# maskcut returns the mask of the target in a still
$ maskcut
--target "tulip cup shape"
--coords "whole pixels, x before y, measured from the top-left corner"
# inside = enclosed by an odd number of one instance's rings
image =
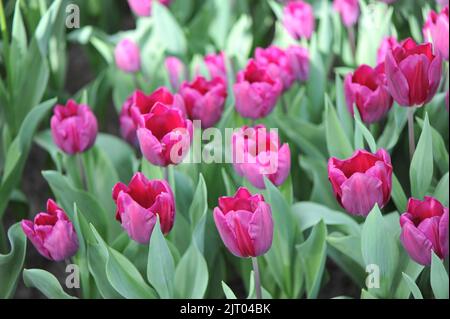
[[[79,245],[77,234],[72,223],[69,219],[64,211],[50,198],[47,202],[47,212],[42,212],[35,216],[34,221],[24,220],[20,223],[25,234],[41,255],[50,260],[55,261],[62,261],[75,255],[78,249]]]
[[[171,164],[179,164],[188,153],[193,134],[193,129],[192,122],[184,117],[183,113],[178,109],[169,107],[163,104],[158,102],[147,115],[140,116],[140,123],[137,132],[140,148],[142,153],[147,160],[154,165],[165,167]]]
[[[399,44],[396,38],[392,36],[384,37],[377,51],[377,64],[384,63],[387,53],[391,50],[395,49]]]
[[[149,180],[141,173],[136,173],[132,178],[128,186],[122,183],[117,183],[114,187],[112,193],[113,198],[117,206],[116,214],[116,218],[120,223],[131,239],[141,244],[147,244],[149,241],[158,216],[160,220],[161,231],[166,235],[169,233],[173,226],[175,218],[175,202],[173,193],[168,183],[163,180]]]
[[[309,53],[307,49],[296,45],[291,45],[286,51],[291,70],[296,80],[300,82],[304,82],[308,80],[309,77],[310,65]]]
[[[336,198],[340,205],[349,213],[353,215],[367,216],[377,203],[381,209],[387,204],[391,196],[392,184],[392,168],[390,156],[384,149],[380,149],[375,155],[364,150],[357,150],[350,159],[341,160],[334,158],[330,158],[328,165],[328,175]]]
[[[315,21],[313,9],[311,5],[305,2],[300,0],[301,1],[291,1],[287,3],[284,7],[283,12],[283,24],[291,36],[296,39],[304,38],[308,39],[311,38],[313,32],[315,27]]]
[[[333,5],[334,10],[340,14],[344,25],[347,27],[350,27],[356,24],[358,20],[360,13],[359,4],[359,0],[334,0]]]
[[[443,59],[449,61],[449,9],[448,5],[442,9],[442,11],[438,14],[432,15],[432,19],[430,28],[432,40],[435,48],[439,52]]]
[[[183,100],[181,96],[177,94],[173,95],[167,88],[163,87],[156,89],[150,96],[137,89],[125,102],[122,107],[119,119],[120,120],[121,136],[132,145],[139,145],[137,135],[137,131],[139,124],[143,124],[142,115],[148,114],[156,103],[161,103],[169,107],[178,109],[185,115],[185,109]]]
[[[282,184],[289,175],[291,164],[291,157],[289,145],[287,143],[280,146],[278,134],[274,131],[268,131],[264,125],[258,125],[253,128],[245,126],[235,133],[232,138],[233,146],[233,165],[237,173],[249,180],[252,185],[260,189],[265,189],[264,176],[268,178],[274,185],[278,186]]]
[[[241,258],[256,257],[263,255],[269,250],[272,244],[273,236],[273,224],[271,208],[264,200],[263,196],[259,194],[253,195],[245,188],[241,186],[233,197],[220,197],[218,205],[214,210],[214,218],[216,226],[225,245],[230,251],[234,255]]]
[[[168,73],[170,83],[172,88],[177,91],[179,88],[181,83],[186,77],[186,68],[184,64],[181,60],[176,57],[167,57],[165,60],[165,66]]]
[[[227,80],[227,74],[225,60],[225,52],[221,52],[217,54],[209,54],[204,57],[204,62],[208,70],[211,79],[218,77],[222,78],[225,82],[226,84]]]
[[[70,155],[84,152],[89,149],[94,145],[97,136],[98,128],[97,120],[90,108],[86,105],[80,104],[79,106],[74,100],[69,100],[66,105],[57,105],[54,109],[54,114],[51,119],[51,131],[54,143],[64,152]]]
[[[115,61],[118,68],[123,71],[127,73],[135,73],[139,71],[141,67],[141,61],[140,52],[139,48],[135,42],[130,39],[122,39],[117,45],[114,52],[115,56]]]
[[[426,196],[423,201],[412,198],[409,199],[406,211],[400,218],[400,223],[402,230],[400,239],[405,249],[413,260],[418,263],[426,266],[431,264],[431,251],[434,251],[435,254],[442,259],[448,257],[449,251],[449,228],[449,212],[448,208],[444,206],[435,198]]]
[[[288,90],[292,85],[295,80],[295,76],[291,67],[291,62],[288,56],[285,51],[280,48],[273,45],[265,49],[261,48],[256,48],[255,53],[255,59],[258,64],[266,67],[270,75],[274,78],[278,78],[282,81],[284,91]]]
[[[385,71],[389,90],[395,101],[402,106],[421,106],[429,102],[433,97],[438,89],[441,78],[442,70],[442,60],[439,54],[434,55],[431,43],[417,45],[410,37],[399,46],[388,52],[385,62]]]
[[[353,106],[356,105],[363,121],[368,124],[377,122],[384,118],[393,105],[393,99],[388,91],[386,78],[384,72],[384,64],[380,64],[374,69],[367,65],[362,65],[355,70],[355,72],[347,75],[344,82],[344,89],[347,105],[350,112],[353,116],[354,111]]]
[[[233,89],[235,97],[235,104],[237,112],[244,118],[257,119],[265,117],[270,114],[275,106],[282,91],[283,85],[280,79],[272,77],[269,72],[267,66],[263,66],[257,63],[251,58],[245,70],[240,71],[237,76],[237,82],[234,84]]]
[[[227,94],[226,82],[221,77],[217,77],[210,81],[206,80],[204,77],[198,76],[190,83],[186,82],[181,85],[180,94],[183,97],[188,117],[192,120],[200,120],[202,128],[208,128],[214,126],[220,119],[222,115]]]

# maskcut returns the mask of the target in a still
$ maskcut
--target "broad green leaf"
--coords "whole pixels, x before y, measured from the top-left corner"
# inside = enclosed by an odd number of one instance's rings
[[[37,289],[49,299],[77,299],[69,295],[63,290],[60,284],[55,276],[48,272],[44,270],[38,269],[23,269],[23,279],[26,286],[31,288],[32,287]]]
[[[223,281],[222,280],[222,285],[223,291],[225,295],[226,299],[237,299],[237,298],[231,288]]]
[[[376,153],[377,149],[377,145],[374,138],[371,133],[367,128],[362,122],[360,116],[360,115],[355,112],[355,126],[356,126],[355,130],[357,129],[359,130],[366,141],[372,153]]]
[[[328,244],[332,246],[343,254],[350,258],[362,267],[364,266],[361,250],[361,238],[356,235],[344,236],[340,233],[334,234],[334,233],[329,235],[326,239]]]
[[[406,209],[407,202],[407,198],[402,187],[395,174],[394,172],[392,175],[392,191],[391,196],[398,211],[401,212],[405,211]]]
[[[164,179],[164,172],[162,168],[151,164],[144,158],[142,158],[141,165],[141,170],[142,172],[147,178],[152,179]]]
[[[345,98],[342,78],[336,73],[335,79],[336,95],[336,102],[337,110],[339,118],[342,123],[348,139],[351,140],[353,136],[354,129],[353,128],[354,126],[352,117],[347,106]]]
[[[406,283],[415,299],[423,299],[422,293],[412,278],[405,273],[402,272],[403,279]]]
[[[247,60],[249,56],[253,40],[251,32],[251,26],[252,22],[251,18],[243,13],[230,30],[226,44],[226,52],[228,57],[231,58],[235,57],[238,61],[240,67],[243,67]]]
[[[449,167],[449,155],[447,150],[445,141],[441,135],[437,130],[430,126],[431,128],[433,145],[433,149],[434,155],[433,153],[434,160],[442,174],[447,172]],[[424,126],[424,121],[417,117],[417,121],[422,130]]]
[[[449,172],[447,172],[442,178],[437,185],[434,193],[434,197],[440,201],[443,205],[448,207],[449,203]]]
[[[154,20],[154,24],[155,32],[160,38],[161,43],[165,45],[167,49],[170,54],[181,55],[181,56],[187,53],[187,43],[185,35],[181,27],[176,20],[172,14],[169,9],[157,2],[152,3],[152,15]]]
[[[199,221],[202,217],[202,216],[206,214],[208,208],[207,195],[207,191],[205,181],[202,174],[200,174],[197,186],[194,194],[193,199],[189,209],[189,215],[192,227],[195,227]]]
[[[444,265],[441,259],[432,251],[432,259],[430,279],[431,285],[434,295],[436,299],[449,299],[449,278]]]
[[[336,114],[336,112],[328,97],[326,99],[325,115],[325,119],[326,135],[328,151],[330,156],[335,157],[342,159],[348,158],[352,155],[353,151],[352,147],[348,139]]]

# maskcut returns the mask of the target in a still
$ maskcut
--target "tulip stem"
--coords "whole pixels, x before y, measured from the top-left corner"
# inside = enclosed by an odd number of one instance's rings
[[[168,166],[163,168],[164,174],[164,180],[168,183],[170,184],[169,177],[169,168]]]
[[[414,107],[410,107],[408,110],[408,129],[409,145],[410,159],[411,161],[415,152],[415,143],[414,124],[414,117],[415,109]]]
[[[76,155],[78,164],[79,167],[81,180],[83,189],[87,191],[88,191],[86,176],[83,162],[82,155],[83,154],[78,154]]]
[[[253,256],[252,261],[253,268],[254,274],[254,279],[255,285],[256,299],[262,299],[262,290],[261,285],[259,268],[257,258]]]
[[[356,63],[356,41],[355,37],[354,28],[353,27],[349,27],[347,28],[348,34],[348,38],[352,54],[353,59],[353,63],[357,64]]]

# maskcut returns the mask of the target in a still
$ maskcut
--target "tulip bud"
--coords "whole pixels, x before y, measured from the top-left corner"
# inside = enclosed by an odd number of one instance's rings
[[[431,264],[431,251],[434,251],[435,254],[442,259],[446,258],[449,253],[449,249],[448,245],[449,239],[449,232],[448,228],[449,222],[449,209],[445,207],[435,198],[426,196],[423,201],[412,198],[409,199],[406,211],[400,218],[400,223],[402,230],[400,239],[405,249],[413,260],[418,263],[426,266]]]
[[[268,73],[274,78],[278,78],[282,81],[284,91],[288,90],[292,85],[295,79],[291,66],[290,61],[285,51],[273,45],[269,47],[264,49],[260,48],[256,48],[255,55],[256,64],[267,67]]]
[[[78,105],[75,101],[69,100],[66,105],[57,105],[54,109],[54,114],[51,119],[51,130],[54,143],[63,151],[68,154],[71,155],[84,152],[93,146],[97,137],[98,126],[96,118],[88,106],[82,104]]]
[[[370,153],[364,150],[357,150],[350,159],[340,160],[333,157],[329,160],[328,167],[328,175],[336,198],[340,205],[349,213],[353,215],[367,216],[377,203],[381,209],[387,204],[390,198],[392,186],[392,168],[390,156],[383,148],[375,154]]]
[[[291,70],[296,80],[300,82],[304,82],[308,80],[310,67],[309,54],[307,49],[296,45],[291,45],[286,51]]]
[[[47,212],[42,212],[35,216],[34,221],[24,220],[20,223],[25,234],[41,255],[50,260],[55,261],[61,261],[71,257],[76,254],[79,246],[77,234],[72,223],[69,219],[64,211],[50,198],[47,202]]]
[[[204,61],[210,75],[211,79],[218,77],[222,78],[225,82],[226,84],[227,80],[227,74],[225,62],[225,56],[224,52],[221,52],[217,54],[210,54],[205,56]]]
[[[272,244],[273,236],[273,223],[271,209],[269,205],[264,201],[264,197],[259,194],[253,195],[245,188],[241,186],[233,197],[220,197],[218,205],[214,210],[214,218],[216,226],[225,245],[229,249],[231,253],[238,257],[244,258],[261,256],[269,250]]]
[[[132,178],[128,186],[122,183],[117,183],[114,187],[112,193],[113,198],[117,206],[116,215],[116,219],[121,223],[123,228],[133,240],[141,244],[148,244],[158,216],[159,217],[161,230],[164,234],[168,234],[174,225],[175,213],[175,202],[172,190],[167,182],[163,180],[149,180],[141,173],[136,173]]]
[[[396,38],[392,36],[388,36],[390,37],[385,37],[382,41],[379,48],[377,52],[377,64],[384,63],[385,59],[386,56],[389,51],[395,49],[399,44]]]
[[[186,69],[184,63],[179,59],[175,57],[167,57],[165,61],[166,70],[168,71],[169,78],[172,88],[176,91],[180,88],[180,84],[186,77]]]
[[[135,73],[139,71],[141,67],[141,60],[139,47],[132,40],[128,39],[124,39],[118,43],[115,49],[115,61],[118,68],[127,73]]]
[[[360,13],[359,4],[359,0],[334,0],[333,5],[334,10],[338,12],[341,16],[343,22],[346,27],[350,27],[356,24],[358,20]]]
[[[234,84],[233,89],[235,97],[235,103],[237,112],[242,116],[246,118],[256,119],[265,117],[272,112],[283,89],[283,84],[279,78],[273,78],[270,74],[267,67],[256,63],[255,60],[251,59],[248,64],[245,70],[240,71],[237,76],[237,82]]]
[[[432,49],[432,45],[429,43],[417,45],[411,38],[406,39],[401,45],[388,52],[385,63],[385,71],[389,90],[395,101],[402,106],[421,106],[430,101],[435,94],[439,86],[442,71],[441,67],[442,61],[439,55],[434,55]]]
[[[443,59],[449,61],[449,6],[445,6],[439,14],[431,14],[431,21],[430,30],[431,36],[435,49],[439,52]]]
[[[237,173],[249,180],[252,185],[261,189],[265,189],[264,176],[268,178],[274,185],[278,186],[282,184],[289,175],[291,163],[291,158],[290,149],[288,144],[284,144],[280,146],[279,138],[276,132],[268,131],[264,125],[258,125],[253,128],[245,126],[233,135],[232,141],[233,143],[233,165]]]
[[[374,69],[366,65],[362,65],[356,69],[356,71],[347,75],[344,82],[344,88],[347,105],[350,112],[353,116],[354,111],[353,106],[356,105],[363,122],[369,124],[377,122],[383,119],[393,105],[393,100],[388,91],[386,79],[384,72],[384,65],[380,64]]]
[[[192,122],[184,117],[182,113],[179,109],[173,108],[159,102],[148,113],[140,117],[140,122],[137,134],[141,151],[146,159],[154,165],[166,167],[171,164],[179,164],[187,154],[192,140],[193,130]]]
[[[292,37],[298,40],[301,38],[309,39],[311,37],[315,27],[315,21],[313,9],[311,5],[303,1],[299,0],[300,1],[293,1],[289,2],[284,6],[283,13],[283,24]]]

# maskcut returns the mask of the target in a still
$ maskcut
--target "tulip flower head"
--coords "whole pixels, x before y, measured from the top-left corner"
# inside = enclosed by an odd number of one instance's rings
[[[114,200],[117,206],[116,214],[116,218],[121,224],[123,228],[134,241],[146,245],[149,241],[158,216],[160,220],[160,226],[163,234],[168,234],[173,227],[175,216],[175,202],[172,190],[167,182],[163,180],[149,180],[141,173],[136,173],[131,180],[128,186],[122,183],[118,183],[114,186],[112,194]]]
[[[64,152],[70,155],[84,152],[93,146],[95,142],[98,130],[97,119],[91,110],[87,105],[79,104],[72,100],[69,100],[66,105],[57,105],[54,109],[54,114],[51,119],[51,131],[54,143]]]
[[[186,77],[186,68],[184,64],[181,60],[176,57],[167,57],[165,60],[165,66],[169,76],[169,80],[173,89],[177,91],[179,88],[181,83]]]
[[[140,52],[139,48],[135,42],[130,39],[122,39],[117,45],[114,52],[116,65],[121,70],[127,73],[135,73],[139,71],[141,67],[141,61]]]
[[[283,12],[283,24],[291,36],[296,39],[304,38],[308,39],[311,38],[313,32],[315,27],[315,21],[313,9],[309,3],[300,0],[298,1],[291,1],[287,3],[284,7]]]
[[[229,249],[231,253],[238,257],[244,258],[261,256],[269,250],[272,244],[273,236],[273,224],[271,208],[265,201],[263,196],[259,194],[253,195],[246,188],[240,187],[234,196],[219,198],[219,204],[214,210],[214,218],[216,226],[225,245]]]
[[[132,11],[138,16],[142,17],[149,16],[151,15],[152,3],[153,1],[157,1],[163,5],[168,6],[170,5],[171,0],[128,0],[128,3]]]
[[[375,154],[370,153],[364,150],[357,150],[350,159],[341,160],[334,158],[330,158],[328,165],[328,175],[336,198],[340,205],[349,213],[353,215],[367,216],[377,203],[381,209],[387,204],[391,196],[392,184],[392,168],[390,156],[383,148]]]
[[[353,116],[354,111],[353,107],[355,104],[364,123],[365,122],[369,124],[377,122],[383,119],[393,105],[393,99],[388,91],[386,79],[384,72],[384,65],[380,64],[374,69],[367,65],[362,65],[356,69],[354,73],[348,74],[345,78],[344,85],[344,89],[347,105],[350,112]]]
[[[425,33],[427,41],[432,42],[435,49],[439,52],[443,59],[449,61],[449,8],[447,4],[439,13],[431,11],[425,24],[423,32]],[[428,38],[431,36],[431,39]]]
[[[41,255],[50,260],[55,261],[62,261],[75,255],[78,249],[79,245],[77,234],[73,225],[63,210],[50,198],[47,202],[47,212],[42,212],[35,216],[34,221],[27,220],[23,220],[21,224],[23,230],[25,234]]]
[[[292,45],[286,50],[286,54],[289,62],[290,68],[296,80],[300,82],[304,82],[308,80],[309,77],[310,65],[309,53],[307,49],[296,45]]]
[[[344,25],[347,27],[350,27],[356,24],[358,20],[360,13],[359,4],[359,0],[334,0],[333,5],[334,10],[340,14]]]
[[[211,80],[217,77],[218,77],[222,78],[225,82],[226,84],[227,78],[227,74],[225,60],[225,52],[221,52],[217,54],[209,54],[205,56],[204,61],[210,75]]]
[[[449,212],[448,208],[444,206],[435,198],[426,196],[423,201],[412,198],[409,199],[406,211],[400,218],[400,223],[402,230],[400,239],[405,249],[414,261],[422,265],[431,265],[431,253],[433,250],[435,254],[442,259],[448,257],[449,251],[448,242],[449,244],[449,232],[448,228],[449,224]]]
[[[377,51],[377,64],[384,63],[385,59],[386,56],[389,51],[395,49],[399,44],[396,38],[392,36],[384,37]]]

